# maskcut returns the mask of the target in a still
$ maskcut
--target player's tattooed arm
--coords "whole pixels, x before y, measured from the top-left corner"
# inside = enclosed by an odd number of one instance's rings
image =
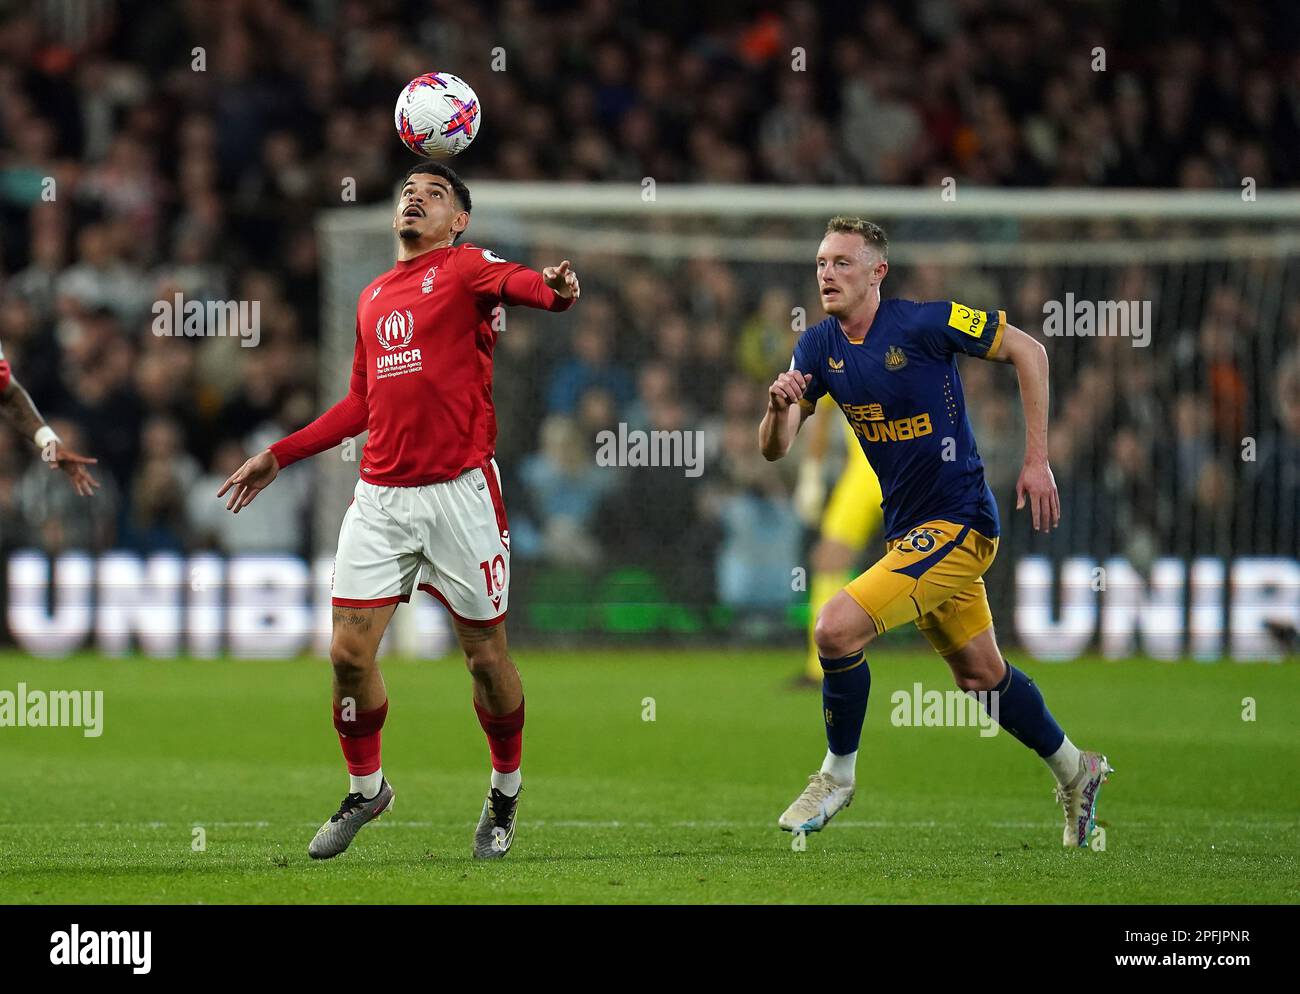
[[[812,411],[801,402],[812,377],[796,369],[781,373],[769,388],[768,406],[759,429],[760,448],[765,459],[772,461],[782,458],[789,450],[795,436]]]
[[[1018,328],[1008,325],[1004,328],[1001,346],[992,360],[1011,364],[1016,368],[1026,427],[1026,444],[1025,459],[1017,484],[1017,511],[1029,503],[1033,529],[1048,531],[1060,524],[1060,499],[1048,458],[1047,437],[1049,394],[1048,357],[1042,344]]]
[[[24,437],[31,439],[45,423],[28,393],[16,379],[11,379],[0,395],[0,411],[8,422]]]
[[[89,497],[100,484],[85,467],[96,463],[97,459],[83,456],[65,447],[47,426],[28,393],[17,380],[11,377],[0,393],[0,414],[23,435],[42,448],[42,457],[52,469],[63,470],[77,494]],[[48,432],[48,439],[42,439],[38,432]]]

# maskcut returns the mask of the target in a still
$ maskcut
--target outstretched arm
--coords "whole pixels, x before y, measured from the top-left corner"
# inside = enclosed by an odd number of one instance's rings
[[[1026,447],[1024,463],[1017,482],[1017,509],[1023,508],[1028,497],[1034,530],[1049,531],[1060,522],[1060,498],[1048,460],[1047,435],[1049,396],[1048,357],[1042,344],[1015,326],[1005,325],[998,353],[989,357],[995,361],[1010,363],[1016,368],[1026,427]]]
[[[36,408],[30,396],[12,374],[7,359],[0,362],[0,380],[3,380],[3,386],[0,390],[0,411],[8,422],[25,438],[34,439],[36,433],[47,424]]]
[[[310,424],[273,444],[248,460],[226,480],[217,493],[218,499],[234,489],[225,507],[236,514],[254,500],[257,495],[274,481],[280,469],[302,459],[334,447],[346,439],[358,435],[367,427],[368,413],[365,375],[354,368],[349,393]]]
[[[7,360],[0,360],[0,413],[25,437],[42,450],[42,457],[52,469],[58,468],[66,473],[71,484],[80,496],[90,496],[100,485],[85,467],[96,463],[97,459],[80,455],[66,448],[41,416],[29,394],[11,374]]]
[[[249,459],[225,481],[216,496],[220,498],[233,489],[225,508],[237,514],[276,478],[280,469],[302,459],[334,447],[346,438],[354,437],[366,428],[368,420],[366,357],[358,320],[352,371],[348,394],[307,426],[274,443],[266,449]]]
[[[368,423],[368,406],[366,398],[364,378],[354,373],[352,386],[345,397],[303,428],[272,444],[268,449],[275,457],[280,469],[300,460],[330,449],[365,430]],[[357,379],[361,381],[358,389]]]
[[[501,285],[501,301],[512,306],[520,305],[553,311],[567,310],[580,297],[580,287],[577,275],[572,269],[569,260],[564,260],[558,267],[546,267],[540,274],[530,269],[520,268],[510,274]]]

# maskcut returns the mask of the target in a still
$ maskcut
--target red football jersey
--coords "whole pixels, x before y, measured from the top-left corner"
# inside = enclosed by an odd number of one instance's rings
[[[496,422],[492,399],[492,356],[498,332],[493,328],[493,310],[503,302],[563,311],[573,303],[545,287],[539,274],[521,264],[508,262],[489,250],[467,243],[433,250],[401,262],[368,284],[358,299],[353,370],[349,396],[310,425],[270,447],[282,467],[368,429],[360,467],[361,479],[381,486],[418,486],[453,479],[469,468],[482,466],[495,452]]]

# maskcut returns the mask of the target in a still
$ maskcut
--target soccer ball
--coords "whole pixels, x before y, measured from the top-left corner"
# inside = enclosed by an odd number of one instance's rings
[[[413,152],[434,160],[450,158],[466,149],[477,135],[481,122],[481,111],[479,101],[473,89],[462,78],[443,72],[432,72],[417,77],[405,86],[399,95],[395,110],[395,122],[399,138]]]

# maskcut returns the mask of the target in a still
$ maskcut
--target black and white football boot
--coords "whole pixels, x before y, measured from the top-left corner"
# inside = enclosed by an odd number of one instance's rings
[[[385,777],[381,783],[378,793],[372,798],[366,799],[359,793],[354,792],[346,795],[336,813],[323,824],[309,844],[308,853],[314,859],[329,859],[344,852],[362,827],[393,809],[394,792]]]
[[[489,789],[474,836],[473,855],[475,859],[495,859],[504,857],[510,849],[514,839],[519,795],[522,791],[522,785],[514,797],[508,796],[495,787]]]

